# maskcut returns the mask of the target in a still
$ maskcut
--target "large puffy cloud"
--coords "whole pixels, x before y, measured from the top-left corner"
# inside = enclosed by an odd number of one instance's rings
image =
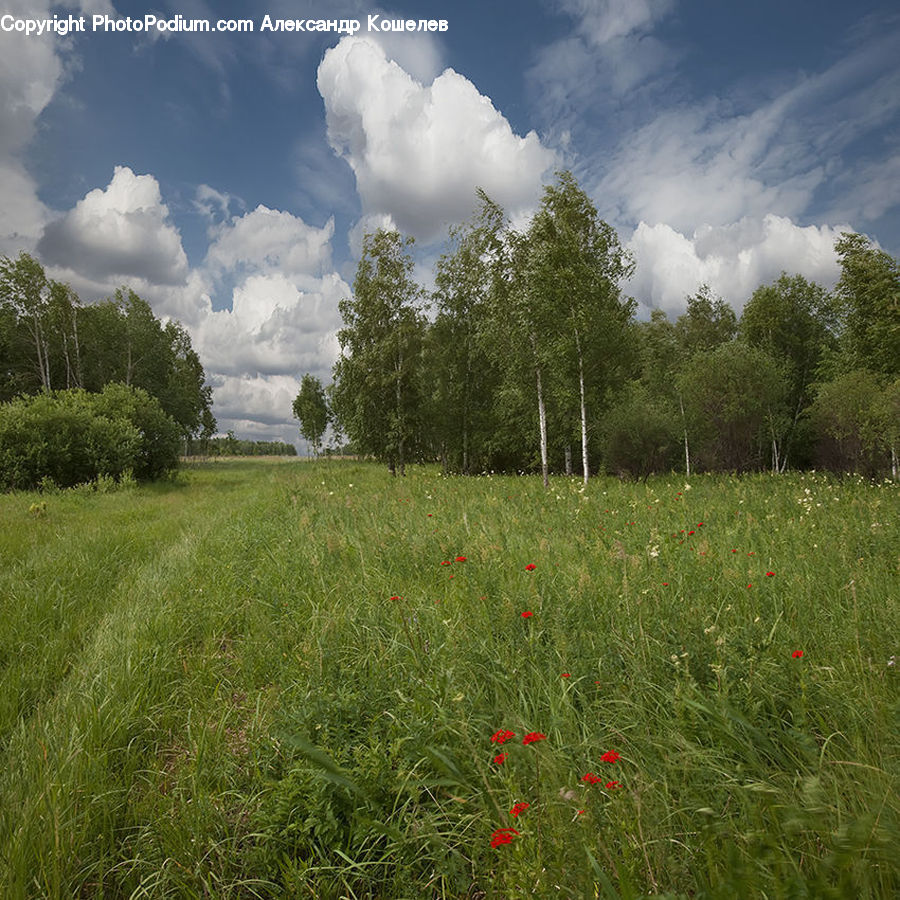
[[[685,310],[687,296],[695,293],[701,284],[707,284],[739,311],[756,287],[774,281],[782,271],[802,276],[830,288],[840,274],[833,242],[846,227],[797,226],[790,219],[769,214],[761,218],[746,217],[729,226],[703,226],[689,235],[680,233],[667,224],[639,224],[627,245],[637,261],[635,275],[626,290],[645,307],[659,307],[674,317]]]
[[[333,219],[318,228],[287,212],[261,206],[211,227],[209,248],[202,264],[191,270],[155,177],[118,166],[108,187],[90,191],[75,207],[46,228],[39,248],[51,276],[71,283],[83,298],[107,297],[123,280],[149,302],[158,316],[176,318],[187,327],[213,390],[214,409],[220,428],[259,439],[296,440],[297,433],[290,406],[299,388],[299,376],[308,371],[326,381],[338,351],[336,333],[341,324],[338,303],[351,289],[332,269],[331,244],[334,228]],[[196,193],[200,210],[211,217],[240,202],[204,185]]]
[[[329,140],[335,151],[348,161],[355,174],[364,214],[388,214],[401,230],[426,238],[435,236],[446,223],[466,219],[475,203],[475,188],[480,187],[510,211],[535,203],[543,174],[555,162],[554,154],[543,146],[534,131],[523,137],[515,135],[504,117],[467,79],[448,68],[428,86],[421,85],[396,63],[388,59],[380,46],[363,38],[345,38],[326,53],[318,70],[318,87],[325,104]]]
[[[292,278],[280,273],[252,275],[235,287],[232,296],[232,308],[209,312],[195,329],[198,345],[213,371],[231,375],[254,372],[266,375],[328,370],[334,360],[334,335],[341,323],[338,308],[339,301],[350,293],[348,286],[334,273],[318,278]]]
[[[321,229],[312,228],[289,213],[270,209],[260,204],[254,211],[220,226],[215,232],[215,239],[207,254],[207,263],[217,269],[241,269],[262,270],[273,269],[294,274],[323,272],[331,267],[331,241],[334,230],[333,218]]]
[[[117,166],[108,188],[92,190],[67,214],[47,226],[37,248],[42,256],[50,264],[77,270],[83,275],[97,280],[134,277],[155,284],[179,284],[184,282],[188,271],[188,264],[178,231],[170,221],[168,208],[162,201],[158,183],[152,175],[136,175],[129,167]]]

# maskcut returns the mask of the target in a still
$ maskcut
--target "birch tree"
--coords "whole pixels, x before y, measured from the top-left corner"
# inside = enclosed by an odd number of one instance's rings
[[[624,377],[630,340],[629,327],[635,303],[622,297],[619,284],[631,275],[634,265],[630,256],[621,246],[615,231],[600,218],[594,205],[569,172],[558,172],[556,184],[546,187],[541,205],[528,231],[526,268],[530,291],[538,293],[543,314],[550,327],[547,339],[553,346],[552,354],[577,384],[583,479],[586,483],[590,474],[589,451],[589,395],[598,400],[603,390],[611,388]]]
[[[409,251],[414,239],[401,237],[398,232],[379,229],[373,234],[366,234],[351,298],[342,299],[339,306],[345,326],[337,333],[342,352],[334,367],[333,407],[342,427],[359,452],[371,454],[386,462],[392,474],[404,475],[411,445],[418,434],[418,422],[421,411],[421,353],[424,325],[419,305],[421,290],[412,278],[413,263]]]

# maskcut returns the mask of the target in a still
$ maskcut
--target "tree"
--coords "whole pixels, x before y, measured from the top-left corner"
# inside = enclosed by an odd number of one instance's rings
[[[470,222],[451,231],[452,253],[442,255],[438,261],[435,279],[436,287],[433,297],[437,312],[426,347],[427,369],[433,378],[431,395],[432,427],[445,470],[451,468],[469,475],[476,461],[482,465],[486,462],[490,434],[494,431],[491,417],[495,387],[499,380],[496,355],[492,353],[494,338],[490,324],[490,308],[498,277],[497,268],[502,258],[503,234],[506,224],[503,212],[483,191],[478,191],[479,208]]]
[[[724,343],[731,341],[737,335],[737,318],[733,309],[723,298],[715,296],[707,284],[703,284],[695,295],[688,297],[686,312],[676,320],[676,332],[684,353],[689,357],[698,352],[712,350]]]
[[[665,396],[653,393],[642,382],[633,382],[621,392],[605,416],[602,428],[604,461],[608,472],[646,480],[651,473],[670,469],[678,455],[679,425],[675,412]]]
[[[842,272],[836,288],[836,295],[844,326],[844,347],[848,362],[844,369],[863,368],[889,376],[900,376],[900,268],[897,261],[881,250],[874,248],[864,235],[844,232],[835,245],[841,264]]]
[[[418,436],[418,426],[421,413],[421,350],[425,323],[418,305],[421,291],[412,278],[413,263],[408,251],[414,239],[401,237],[398,232],[379,229],[374,234],[366,234],[351,297],[342,300],[339,305],[345,326],[337,333],[342,352],[334,367],[333,409],[344,430],[359,451],[372,454],[387,464],[392,474],[404,474],[410,445]]]
[[[0,306],[11,311],[14,321],[23,325],[27,332],[32,351],[31,362],[40,389],[47,393],[51,390],[48,342],[44,323],[48,312],[50,293],[50,284],[40,263],[27,253],[23,252],[13,261],[6,257],[0,258]]]
[[[641,367],[641,380],[655,399],[665,398],[673,410],[677,410],[681,425],[686,475],[691,476],[690,442],[683,400],[677,376],[688,356],[676,327],[662,309],[652,309],[649,322],[639,322],[636,327]]]
[[[731,341],[712,350],[695,353],[686,363],[678,379],[684,402],[686,419],[694,437],[695,454],[701,465],[710,470],[745,471],[760,467],[764,448],[784,411],[786,384],[783,372],[776,361],[764,351],[750,347],[739,341]]]
[[[863,369],[856,369],[842,374],[817,386],[816,395],[808,414],[817,434],[818,464],[840,473],[855,472],[870,475],[876,474],[880,467],[880,456],[886,448],[887,440],[882,381],[876,373]]]
[[[528,231],[525,268],[530,291],[536,293],[550,328],[548,344],[557,363],[577,385],[583,478],[586,483],[590,473],[588,442],[588,394],[598,398],[622,381],[631,337],[629,326],[635,302],[621,298],[620,282],[631,275],[634,265],[630,256],[621,246],[615,231],[599,217],[595,206],[568,171],[557,173],[557,182],[545,188],[541,206]],[[571,396],[575,392],[566,387],[563,392]]]
[[[782,364],[789,382],[788,415],[784,421],[784,427],[772,440],[773,471],[785,471],[790,457],[799,455],[804,462],[809,459],[809,448],[804,446],[799,434],[802,429],[801,414],[811,400],[812,386],[825,355],[836,346],[835,325],[832,300],[824,289],[799,275],[790,276],[784,273],[773,284],[758,287],[744,307],[739,326],[741,337],[751,346],[764,350]]]
[[[319,379],[308,373],[302,377],[300,390],[294,401],[292,408],[293,414],[300,422],[300,433],[312,446],[315,457],[319,456],[321,441],[327,428],[330,417],[325,391]]]

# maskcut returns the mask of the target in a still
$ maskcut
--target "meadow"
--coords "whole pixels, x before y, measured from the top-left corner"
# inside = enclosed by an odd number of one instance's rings
[[[897,485],[815,474],[652,477],[645,483],[554,478],[545,492],[538,477],[445,477],[429,466],[392,480],[379,466],[348,461],[235,461],[187,466],[170,482],[103,492],[18,493],[0,497],[0,892],[3,898],[638,898],[886,898],[900,895],[897,664],[900,615],[900,496]]]

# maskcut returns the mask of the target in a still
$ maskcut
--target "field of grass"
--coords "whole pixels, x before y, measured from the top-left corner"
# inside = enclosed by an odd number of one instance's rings
[[[188,467],[171,483],[111,493],[0,496],[0,895],[4,898],[637,898],[886,898],[900,896],[898,625],[900,621],[900,497],[898,486],[814,475],[656,478],[645,484],[554,479],[548,493],[534,477],[444,478],[430,467],[393,480],[378,467],[348,462],[229,461]]]

